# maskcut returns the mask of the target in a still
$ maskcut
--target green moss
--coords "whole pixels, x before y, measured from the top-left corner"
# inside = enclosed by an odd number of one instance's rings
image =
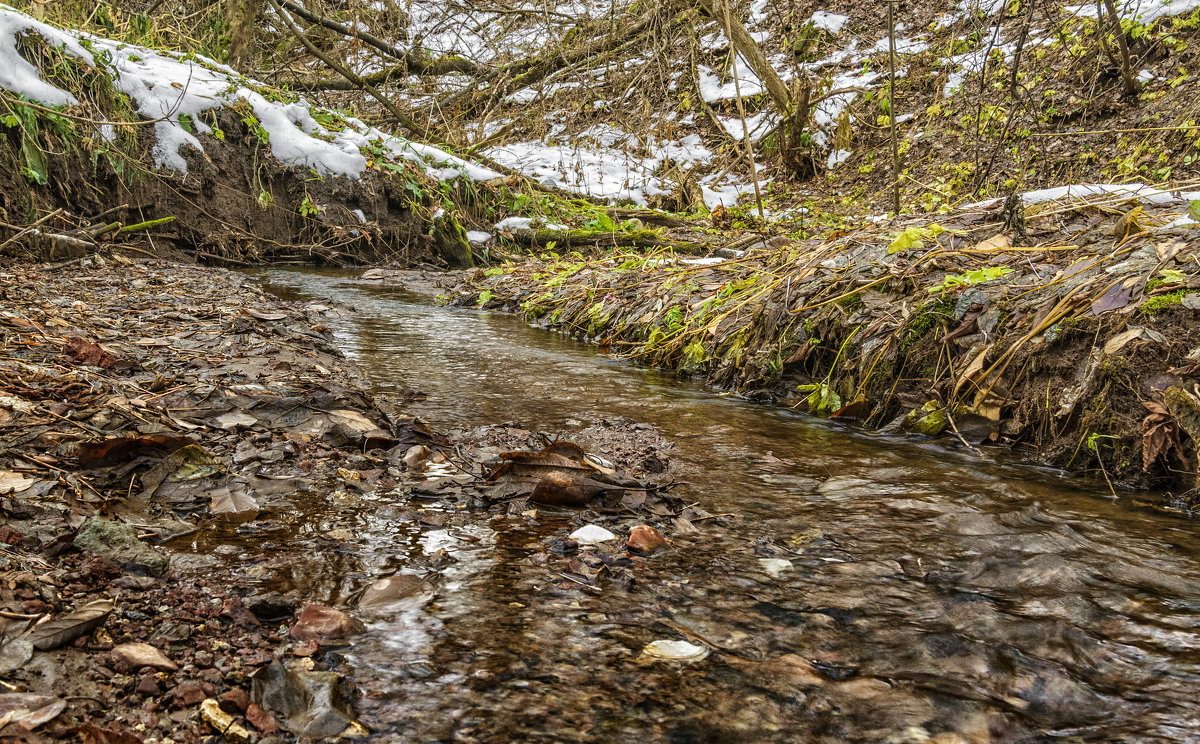
[[[1185,289],[1175,291],[1156,296],[1145,301],[1140,308],[1140,312],[1146,317],[1153,317],[1172,307],[1179,306],[1183,298],[1189,291]]]
[[[861,294],[856,292],[839,299],[836,304],[845,309],[850,310],[855,308],[863,304]]]
[[[702,371],[708,356],[702,344],[698,341],[693,341],[683,349],[683,356],[680,366],[681,370],[688,373],[696,373]]]
[[[928,301],[923,304],[909,321],[900,348],[900,354],[906,354],[914,344],[945,320],[951,317],[955,302],[953,296],[945,295]]]

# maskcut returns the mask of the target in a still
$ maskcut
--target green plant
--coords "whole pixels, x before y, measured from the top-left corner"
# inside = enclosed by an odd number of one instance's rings
[[[948,230],[937,223],[932,223],[926,227],[911,226],[894,236],[888,248],[888,254],[922,247],[925,240],[934,239]]]
[[[299,214],[305,217],[314,217],[320,214],[321,208],[313,202],[307,192],[298,209]]]
[[[1012,269],[1005,267],[987,267],[958,274],[946,275],[939,285],[928,288],[927,292],[943,292],[950,289],[973,286],[995,280],[1013,273]]]

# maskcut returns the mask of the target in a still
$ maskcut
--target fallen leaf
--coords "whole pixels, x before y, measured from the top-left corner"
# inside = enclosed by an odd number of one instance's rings
[[[4,495],[21,492],[33,485],[39,479],[35,477],[28,477],[9,470],[0,470],[0,495]]]
[[[75,610],[55,619],[50,620],[37,626],[30,631],[27,638],[37,650],[45,651],[60,647],[91,631],[100,625],[115,608],[115,604],[110,600],[101,599],[90,602]]]
[[[128,461],[139,455],[157,451],[167,454],[193,443],[191,439],[179,436],[162,434],[144,436],[116,437],[97,442],[86,442],[78,444],[76,448],[76,457],[81,467],[88,469],[109,466]]]
[[[1132,327],[1108,340],[1103,348],[1103,353],[1107,355],[1115,354],[1130,343],[1136,340],[1141,340],[1165,343],[1166,338],[1156,331],[1140,327]]]
[[[214,514],[233,513],[259,510],[259,505],[249,489],[232,479],[229,482],[211,491],[210,512]]]

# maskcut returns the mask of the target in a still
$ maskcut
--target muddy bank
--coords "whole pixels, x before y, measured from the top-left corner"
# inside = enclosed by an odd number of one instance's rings
[[[279,534],[278,517],[315,492],[346,504],[365,489],[387,488],[398,471],[385,454],[442,441],[418,422],[396,416],[365,395],[355,372],[331,345],[323,321],[350,310],[316,302],[294,307],[268,297],[239,275],[161,262],[136,263],[92,257],[68,267],[27,266],[0,273],[4,348],[0,371],[0,509],[4,510],[1,601],[6,619],[0,661],[6,688],[3,736],[34,729],[58,739],[120,741],[162,738],[196,742],[223,728],[232,740],[289,731],[318,737],[357,731],[343,678],[332,673],[322,644],[355,630],[357,622],[331,608],[305,606],[306,594],[258,592],[222,579],[222,572],[168,549],[228,530],[263,544]],[[299,684],[321,701],[302,705],[286,684]],[[303,608],[303,627],[289,634],[287,626]],[[279,658],[304,662],[284,672]]]
[[[361,545],[361,520],[384,520],[426,531],[502,518],[537,526],[540,508],[571,502],[600,508],[574,520],[611,526],[610,545],[580,562],[570,528],[546,528],[542,570],[571,586],[634,581],[638,570],[626,547],[647,555],[660,548],[661,533],[646,526],[638,543],[632,529],[650,520],[674,533],[711,514],[673,498],[649,481],[669,482],[670,447],[650,429],[630,421],[600,422],[577,433],[584,450],[560,443],[557,457],[538,457],[552,439],[512,424],[467,429],[443,437],[369,393],[356,370],[333,345],[328,323],[346,319],[354,309],[331,301],[287,303],[268,296],[245,276],[214,269],[93,256],[66,266],[23,266],[0,273],[4,349],[0,361],[0,493],[3,497],[0,675],[8,689],[0,703],[14,713],[0,725],[0,736],[44,735],[59,740],[203,740],[217,732],[237,742],[276,735],[314,739],[363,736],[374,726],[393,723],[394,711],[361,702],[344,654],[367,620],[422,606],[434,596],[438,572],[456,562],[444,549],[406,562],[402,572],[374,566]],[[532,493],[549,474],[551,497]]]
[[[1117,485],[1167,487],[1185,496],[1194,485],[1198,402],[1193,392],[1200,346],[1193,319],[1200,304],[1196,233],[1186,216],[1187,204],[1164,194],[1141,199],[1128,193],[1095,193],[1085,198],[1051,197],[1012,209],[1001,203],[959,211],[935,221],[909,218],[816,241],[765,241],[729,261],[626,254],[588,260],[579,256],[474,271],[449,296],[454,303],[520,312],[531,322],[592,341],[620,356],[702,377],[712,384],[880,429],[954,438],[971,447],[1000,444],[1061,467],[1088,471]]]

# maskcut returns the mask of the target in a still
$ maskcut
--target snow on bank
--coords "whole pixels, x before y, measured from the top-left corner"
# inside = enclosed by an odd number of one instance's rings
[[[833,35],[839,35],[846,22],[849,20],[848,16],[836,14],[824,11],[817,11],[812,14],[808,23],[818,30],[825,31]]]
[[[1147,26],[1160,18],[1179,15],[1200,8],[1200,0],[1116,0],[1115,7],[1122,19],[1134,21]],[[1082,18],[1097,18],[1097,5],[1068,5],[1063,8],[1064,12]]]
[[[702,144],[699,134],[692,134],[679,141],[662,142],[651,136],[643,147],[636,136],[604,124],[591,127],[578,136],[572,145],[549,145],[536,141],[510,144],[489,149],[486,154],[501,164],[512,168],[546,185],[615,201],[628,200],[646,206],[648,198],[668,193],[657,173],[668,161],[688,167],[711,161],[713,154]]]
[[[181,151],[186,145],[203,153],[205,149],[197,134],[211,134],[212,128],[202,116],[245,101],[267,137],[273,156],[286,165],[309,168],[324,176],[360,178],[368,163],[360,149],[378,141],[391,156],[415,162],[431,175],[444,181],[462,175],[475,180],[489,180],[502,174],[464,161],[439,149],[381,132],[351,118],[344,129],[327,128],[315,119],[309,102],[272,100],[259,91],[267,87],[244,78],[228,67],[203,58],[191,60],[86,34],[65,31],[37,21],[6,6],[0,5],[0,87],[35,101],[51,105],[76,105],[76,97],[41,78],[36,68],[17,53],[17,44],[20,37],[37,34],[64,53],[96,68],[104,65],[84,45],[107,54],[110,61],[105,70],[112,77],[114,88],[130,97],[138,113],[155,122],[156,143],[152,152],[156,167],[187,173],[187,162]]]
[[[1069,199],[1084,199],[1096,197],[1103,197],[1133,200],[1155,205],[1186,204],[1200,199],[1200,191],[1167,190],[1142,183],[1125,184],[1074,184],[1020,193],[1022,203],[1029,205]],[[994,198],[966,205],[965,209],[994,206],[999,204],[1004,198]]]

